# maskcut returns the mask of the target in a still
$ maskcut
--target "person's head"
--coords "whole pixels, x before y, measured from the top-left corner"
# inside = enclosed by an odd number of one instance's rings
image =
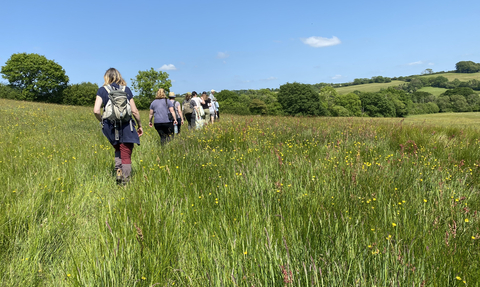
[[[126,82],[125,81],[122,77],[119,71],[114,68],[110,68],[105,72],[104,79],[104,86],[109,85],[113,83],[115,83],[119,85],[126,86]]]
[[[174,100],[176,96],[174,92],[169,92],[169,98],[170,100]]]
[[[208,96],[206,92],[204,91],[203,90],[201,97],[205,100]]]
[[[192,92],[192,97],[196,97],[197,96],[197,92],[195,91]]]
[[[155,99],[165,99],[166,97],[165,90],[162,88],[160,88],[157,92]]]
[[[189,91],[185,96],[185,100],[188,101],[192,98],[191,94]]]
[[[213,95],[214,95],[216,91],[213,89],[211,91],[212,96]]]

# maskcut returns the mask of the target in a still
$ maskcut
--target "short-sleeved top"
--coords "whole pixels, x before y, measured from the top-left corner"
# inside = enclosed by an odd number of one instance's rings
[[[151,103],[150,108],[150,110],[153,110],[154,114],[154,123],[168,123],[172,122],[169,119],[168,114],[170,113],[169,109],[170,107],[174,107],[172,102],[166,99],[156,99]]]
[[[205,104],[201,104],[201,105],[204,110],[209,109],[209,104],[211,103],[211,99],[207,98],[208,99],[204,100]]]
[[[122,125],[116,128],[119,130],[119,140],[115,140],[115,125],[108,120],[103,120],[103,127],[102,131],[112,145],[116,145],[120,143],[135,143],[139,145],[140,143],[139,137],[135,128],[136,124],[134,120],[131,120],[132,130],[130,126],[130,122],[123,123]],[[107,90],[103,86],[98,89],[97,94],[99,96],[102,98],[102,106],[105,107],[109,99]],[[126,86],[125,91],[127,94],[127,99],[130,101],[133,97],[131,90]],[[119,84],[113,83],[109,85],[116,90],[120,88]]]
[[[197,97],[192,97],[190,101],[190,104],[193,110],[192,114],[192,118],[195,118],[196,114],[196,112],[195,107],[197,106],[201,106],[200,99]]]
[[[181,119],[181,118],[178,112],[178,108],[180,107],[180,103],[178,101],[174,101],[174,111],[177,116],[177,119]]]

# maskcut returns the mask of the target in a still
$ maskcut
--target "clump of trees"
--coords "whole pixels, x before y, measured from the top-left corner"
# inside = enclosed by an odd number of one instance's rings
[[[456,72],[459,73],[475,73],[480,71],[480,63],[476,63],[472,61],[461,61],[456,64]]]
[[[277,94],[275,91],[268,89],[261,89],[259,90],[236,90],[232,91],[228,90],[222,90],[215,95],[220,105],[221,112],[227,114],[250,115],[284,115],[283,109],[277,98]]]
[[[69,79],[61,65],[38,54],[19,53],[13,54],[1,68],[2,77],[8,81],[8,85],[0,83],[0,98],[44,102],[71,105],[91,106],[94,104],[98,89],[98,84],[87,82],[83,82],[79,84],[69,84]],[[155,96],[158,89],[163,88],[168,93],[172,85],[166,72],[156,71],[152,67],[149,71],[139,71],[138,75],[132,80],[132,87],[138,94],[136,101],[138,109],[148,109]],[[258,111],[259,107],[252,107],[252,111]]]

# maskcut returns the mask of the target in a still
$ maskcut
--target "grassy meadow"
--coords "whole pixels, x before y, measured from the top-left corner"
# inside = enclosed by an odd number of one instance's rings
[[[425,92],[427,92],[437,97],[441,94],[448,90],[446,88],[430,87],[423,87],[419,89],[418,90],[418,91]]]
[[[454,81],[452,80],[457,79],[463,82],[467,82],[474,79],[476,80],[480,80],[480,72],[474,73],[457,73],[451,72],[453,73],[447,73],[428,75],[424,75],[421,77],[436,77],[441,76],[445,77],[450,81]]]
[[[389,87],[396,87],[405,83],[404,81],[395,80],[388,83],[374,83],[355,85],[337,88],[335,90],[340,94],[347,94],[355,91],[356,90],[363,92],[377,92],[383,89],[385,89]]]
[[[389,83],[373,83],[357,85],[348,86],[344,87],[336,88],[336,91],[340,94],[347,94],[352,92],[356,90],[363,92],[377,92],[383,89],[390,87],[396,87],[405,83],[404,81],[400,81],[396,80]],[[445,77],[450,81],[457,79],[463,82],[467,82],[473,79],[480,80],[480,73],[447,73],[428,75],[424,75],[420,77],[436,77],[441,76]],[[425,91],[437,96],[446,91],[447,90],[442,88],[428,87],[424,87],[418,90],[421,91]]]
[[[480,286],[480,216],[479,185],[480,131],[477,124],[478,113],[454,114],[458,124],[449,125],[452,114],[410,117],[405,119],[340,118],[247,117],[222,115],[221,121],[200,131],[190,132],[185,129],[175,140],[162,148],[156,130],[147,127],[147,111],[141,112],[146,133],[133,151],[133,181],[125,187],[115,185],[113,150],[102,134],[91,108],[13,101],[0,99],[0,180],[2,184],[0,205],[0,286]]]

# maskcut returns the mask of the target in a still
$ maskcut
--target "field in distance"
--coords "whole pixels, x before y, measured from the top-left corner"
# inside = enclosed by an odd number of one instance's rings
[[[336,91],[340,94],[347,94],[356,90],[363,92],[377,92],[383,89],[390,87],[396,87],[406,82],[403,81],[393,81],[389,83],[373,83],[367,84],[355,85],[344,87],[336,88]],[[436,77],[441,76],[446,77],[450,81],[457,79],[463,82],[466,82],[473,79],[480,80],[480,72],[478,73],[448,73],[428,75],[420,76],[423,77]],[[420,91],[425,91],[437,96],[444,92],[446,89],[429,87],[425,87],[420,89]]]
[[[385,89],[389,87],[393,87],[401,85],[401,84],[406,83],[403,81],[392,81],[388,83],[375,83],[365,84],[355,85],[344,87],[336,88],[336,91],[340,94],[347,94],[352,92],[356,90],[358,90],[362,92],[377,92],[381,90],[381,89]]]
[[[423,115],[413,115],[409,116],[405,119],[404,123],[409,124],[417,124],[421,123],[427,125],[445,127],[449,127],[466,128],[464,127],[473,128],[480,128],[480,112],[470,112],[468,113],[442,113]]]

